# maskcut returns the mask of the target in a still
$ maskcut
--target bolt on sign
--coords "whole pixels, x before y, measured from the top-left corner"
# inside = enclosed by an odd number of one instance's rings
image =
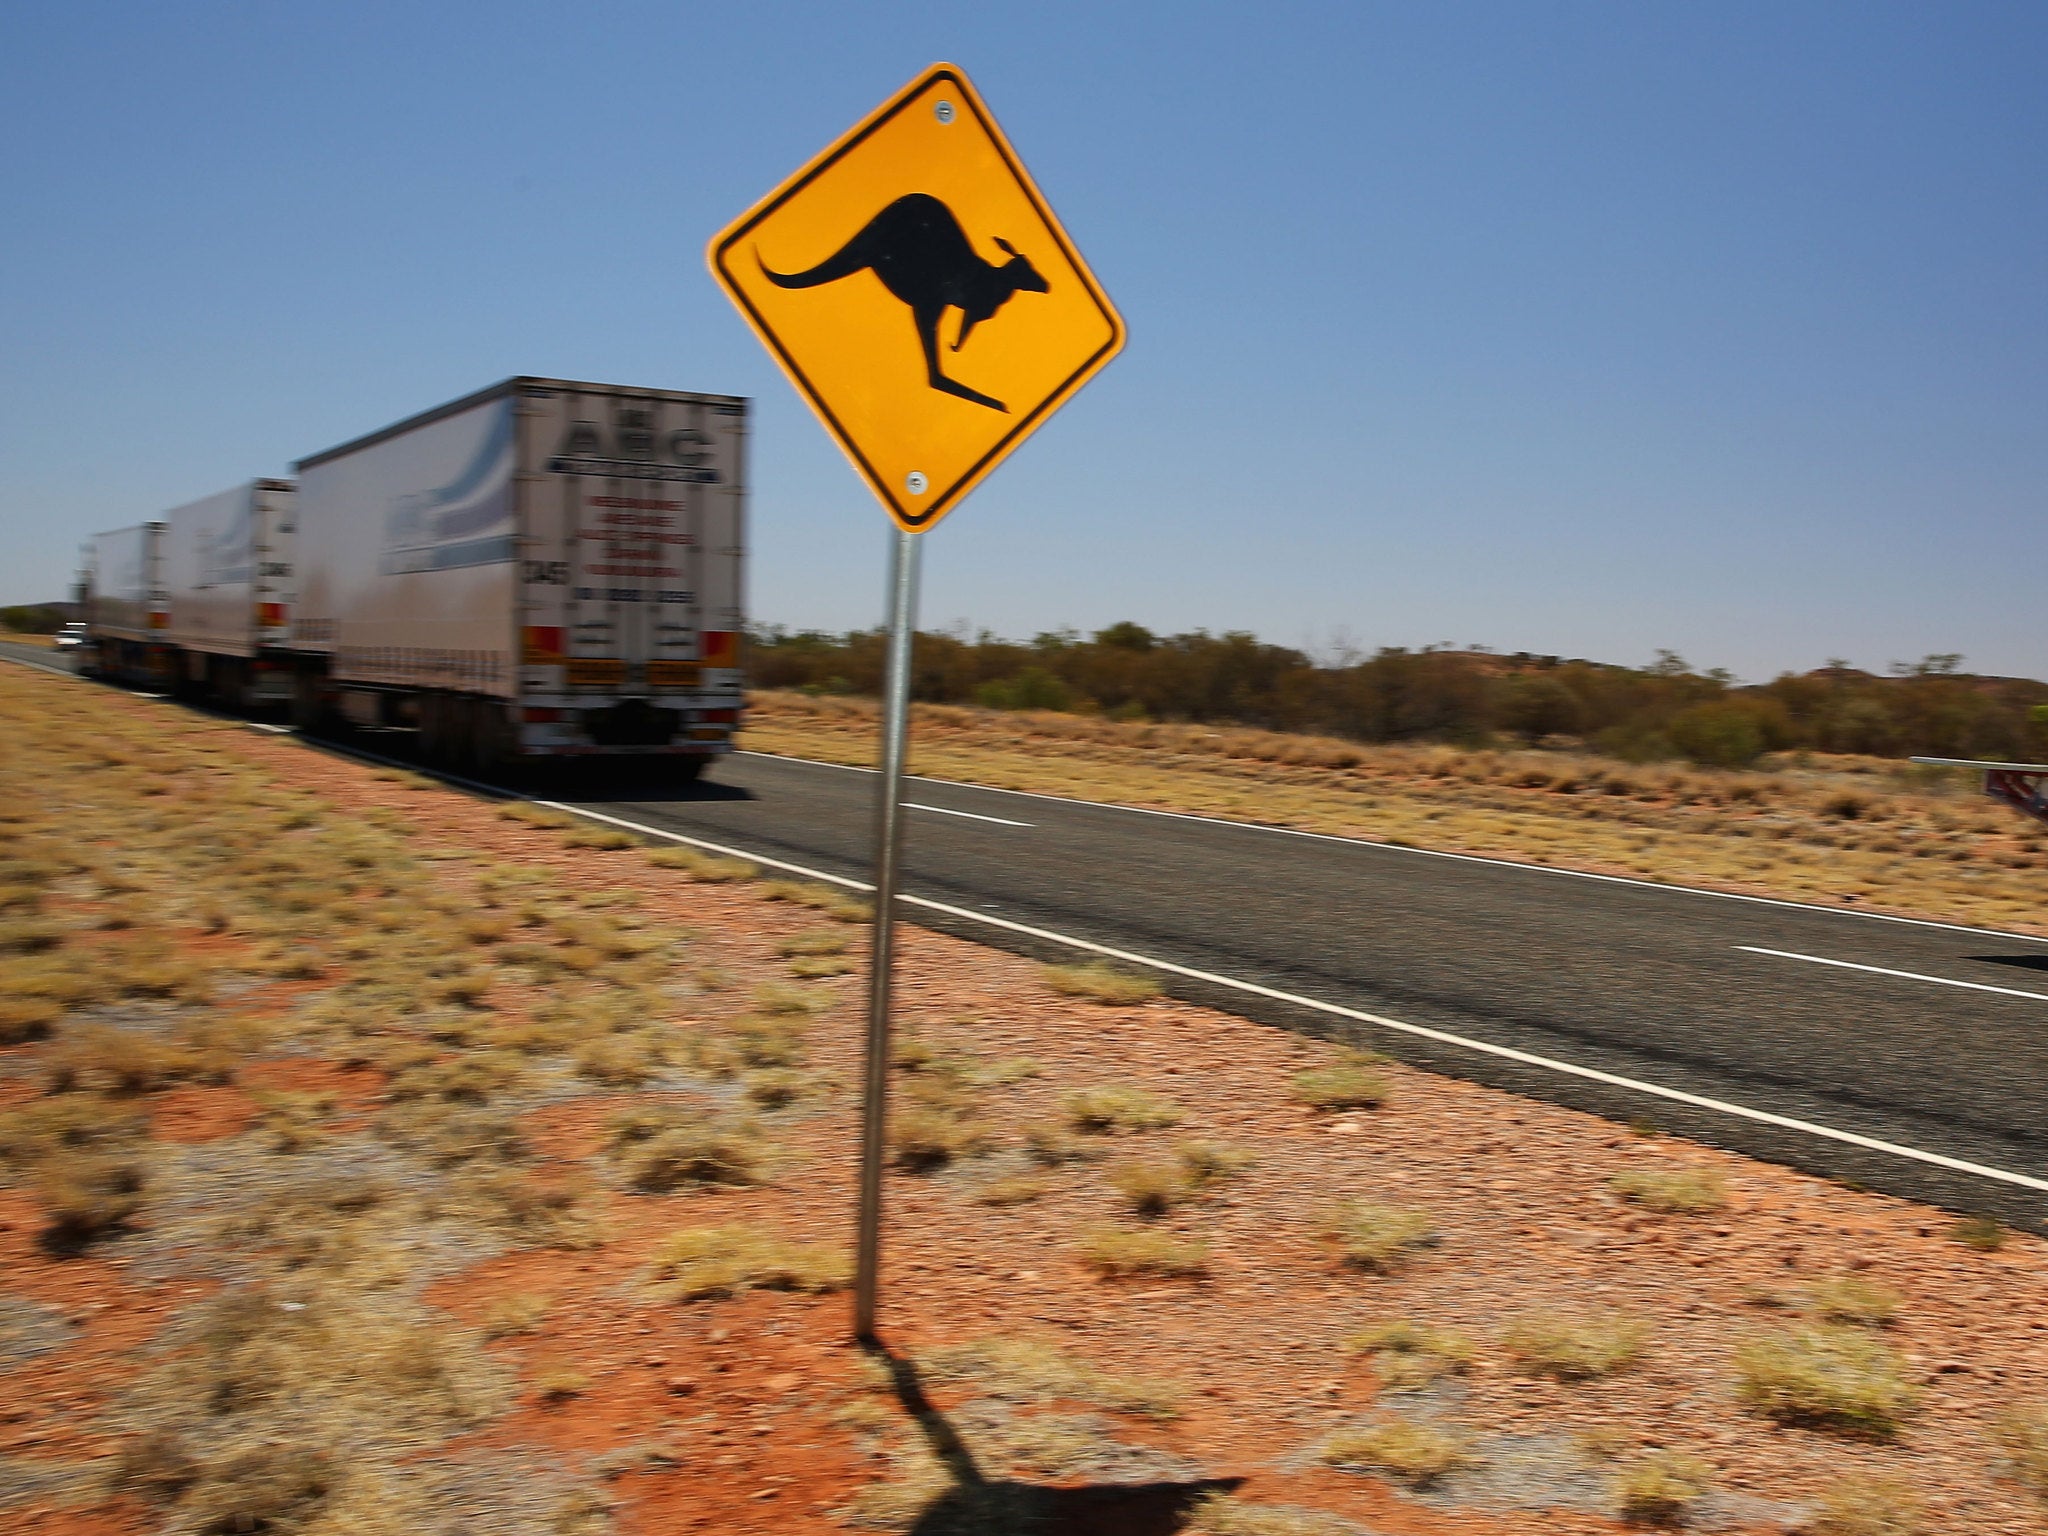
[[[713,274],[901,528],[915,533],[931,527],[1122,349],[1126,333],[1119,317],[973,87],[957,67],[936,64],[809,162],[714,239],[708,253]]]

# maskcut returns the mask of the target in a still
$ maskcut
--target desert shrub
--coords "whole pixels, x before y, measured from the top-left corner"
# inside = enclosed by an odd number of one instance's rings
[[[1503,1345],[1525,1371],[1564,1380],[1578,1380],[1608,1375],[1625,1367],[1637,1358],[1649,1330],[1646,1323],[1616,1312],[1539,1312],[1520,1318],[1503,1330]]]
[[[1714,1468],[1695,1456],[1667,1450],[1650,1454],[1622,1469],[1614,1480],[1614,1495],[1618,1511],[1629,1521],[1648,1524],[1675,1524],[1683,1521],[1712,1486]]]
[[[1041,1198],[1052,1187],[1046,1179],[1037,1175],[1022,1173],[992,1180],[978,1189],[975,1194],[976,1203],[996,1207],[1002,1207],[1027,1203]]]
[[[487,1338],[495,1339],[534,1331],[553,1304],[550,1297],[536,1293],[517,1293],[492,1299],[483,1309],[483,1330]]]
[[[1076,1247],[1084,1262],[1104,1275],[1114,1277],[1148,1274],[1176,1277],[1197,1275],[1205,1271],[1208,1253],[1206,1245],[1159,1231],[1097,1226],[1083,1232]]]
[[[39,1171],[36,1183],[47,1221],[39,1240],[48,1251],[60,1255],[77,1254],[92,1242],[123,1230],[144,1205],[146,1181],[142,1165],[133,1159],[113,1156],[77,1156],[47,1163]]]
[[[1324,1443],[1320,1458],[1333,1465],[1381,1472],[1415,1487],[1427,1486],[1448,1473],[1470,1463],[1473,1458],[1464,1438],[1427,1424],[1411,1420],[1395,1419],[1365,1427],[1337,1432]]]
[[[1897,1292],[1882,1283],[1851,1273],[1825,1277],[1808,1287],[1805,1298],[1808,1309],[1826,1321],[1876,1327],[1891,1322],[1898,1311],[1900,1299]]]
[[[1805,1529],[1806,1536],[1921,1536],[1923,1507],[1911,1485],[1899,1479],[1852,1474],[1832,1481],[1817,1500],[1815,1514]]]
[[[806,1054],[806,1036],[803,1024],[787,1016],[747,1015],[733,1022],[728,1031],[731,1044],[742,1062],[749,1067],[792,1067],[802,1064]]]
[[[501,805],[497,812],[502,818],[539,828],[562,831],[567,831],[580,826],[578,819],[566,813],[523,801],[511,801]]]
[[[1392,1271],[1419,1249],[1435,1242],[1434,1223],[1426,1211],[1360,1201],[1346,1201],[1327,1210],[1320,1221],[1324,1235],[1336,1243],[1346,1263],[1354,1267],[1383,1273]]]
[[[1702,1214],[1722,1209],[1726,1203],[1726,1180],[1717,1171],[1701,1168],[1680,1169],[1631,1169],[1615,1175],[1609,1185],[1624,1197],[1649,1209],[1670,1214]]]
[[[1965,1246],[1980,1252],[1992,1252],[2002,1248],[2006,1239],[2006,1229],[1996,1216],[1981,1214],[1961,1219],[1950,1228],[1949,1237]]]
[[[2048,1499],[2048,1406],[2031,1405],[2007,1409],[1994,1420],[1992,1436],[2003,1452],[2006,1473],[2041,1498]]]
[[[823,1246],[790,1242],[757,1225],[740,1223],[680,1230],[657,1247],[651,1262],[658,1292],[672,1300],[693,1300],[733,1295],[750,1288],[821,1292],[843,1289],[851,1281],[851,1265],[845,1254]]]
[[[1160,994],[1161,988],[1156,979],[1119,970],[1100,961],[1085,964],[1066,966],[1049,965],[1041,968],[1041,974],[1047,985],[1063,995],[1082,997],[1113,1006],[1131,1006],[1152,1000]]]
[[[1222,1493],[1207,1494],[1189,1510],[1183,1530],[1190,1536],[1355,1536],[1359,1528],[1348,1522],[1318,1511],[1289,1506],[1253,1504]]]
[[[572,848],[608,851],[623,850],[640,846],[640,840],[624,830],[607,826],[580,825],[569,831],[564,838],[565,845]]]
[[[1041,1123],[1025,1127],[1023,1134],[1027,1152],[1034,1161],[1050,1168],[1084,1160],[1091,1155],[1093,1149],[1085,1140],[1072,1134],[1061,1124]]]
[[[1184,1169],[1177,1161],[1147,1160],[1118,1164],[1108,1171],[1107,1180],[1127,1205],[1140,1214],[1160,1214],[1189,1197],[1193,1191]]]
[[[783,958],[806,956],[836,956],[844,953],[848,946],[848,940],[842,932],[831,929],[814,929],[780,940],[775,947],[776,953]]]
[[[1188,1183],[1197,1190],[1205,1189],[1250,1167],[1255,1160],[1250,1153],[1222,1142],[1197,1139],[1182,1142],[1174,1148],[1174,1155]]]
[[[1100,1134],[1148,1131],[1178,1124],[1182,1114],[1172,1102],[1145,1089],[1133,1086],[1110,1084],[1079,1090],[1066,1096],[1062,1105],[1069,1124],[1079,1131]]]
[[[1389,1091],[1386,1077],[1373,1068],[1386,1059],[1374,1053],[1345,1048],[1340,1050],[1336,1061],[1325,1067],[1306,1069],[1292,1078],[1292,1094],[1298,1101],[1319,1109],[1329,1110],[1376,1107],[1384,1103]]]
[[[897,1165],[912,1171],[928,1171],[983,1149],[988,1139],[985,1131],[978,1125],[949,1107],[908,1103],[890,1117],[889,1138]]]
[[[758,888],[761,898],[766,901],[791,903],[818,911],[835,921],[854,923],[869,921],[873,915],[872,904],[850,893],[829,885],[785,880],[764,881]]]
[[[1447,1373],[1461,1372],[1468,1368],[1474,1353],[1470,1342],[1458,1334],[1403,1320],[1397,1320],[1364,1329],[1346,1341],[1348,1349],[1369,1354],[1383,1389],[1402,1390],[1422,1386]]]
[[[1750,1340],[1736,1349],[1735,1360],[1738,1397],[1759,1413],[1782,1422],[1840,1429],[1880,1437],[1892,1434],[1915,1400],[1896,1352],[1859,1328],[1818,1327],[1795,1329]]]
[[[739,859],[717,856],[686,847],[669,847],[657,850],[650,855],[650,862],[661,868],[679,871],[702,883],[726,883],[751,880],[758,874],[757,866]]]
[[[802,1072],[787,1068],[762,1068],[743,1074],[743,1090],[749,1101],[769,1109],[784,1107],[801,1097],[808,1086],[808,1080]]]
[[[573,1059],[574,1068],[578,1075],[609,1086],[636,1087],[659,1075],[666,1064],[666,1053],[659,1040],[632,1036],[609,1036],[578,1047]]]
[[[672,1107],[657,1111],[625,1111],[610,1120],[611,1153],[631,1188],[644,1193],[662,1193],[688,1187],[739,1187],[766,1182],[773,1174],[774,1160],[771,1149],[753,1122]]]
[[[764,1014],[775,1017],[807,1017],[829,1009],[836,1000],[830,993],[820,989],[791,987],[777,984],[768,984],[756,988],[754,995],[755,1007]]]
[[[1026,1404],[1063,1400],[1164,1420],[1176,1417],[1185,1391],[1178,1383],[1110,1374],[1045,1342],[1033,1338],[995,1337],[936,1347],[915,1357],[920,1375],[935,1384],[974,1383],[983,1395]]]

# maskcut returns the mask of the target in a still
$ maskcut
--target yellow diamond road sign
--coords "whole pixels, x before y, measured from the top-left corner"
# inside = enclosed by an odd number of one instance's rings
[[[713,240],[708,255],[714,275],[903,529],[929,528],[1110,360],[1124,345],[1123,324],[965,75],[944,64],[933,66],[811,161]]]

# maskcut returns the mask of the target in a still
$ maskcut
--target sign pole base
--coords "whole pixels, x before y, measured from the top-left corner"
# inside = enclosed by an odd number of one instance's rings
[[[898,529],[893,532],[889,579],[889,631],[877,797],[875,885],[858,1195],[854,1335],[862,1344],[876,1341],[883,1165],[891,1052],[890,1019],[897,878],[902,839],[901,787],[906,749],[912,654],[921,560],[920,536]]]

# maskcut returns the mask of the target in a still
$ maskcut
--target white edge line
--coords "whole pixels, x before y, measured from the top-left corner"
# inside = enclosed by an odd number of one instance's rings
[[[1904,979],[1908,979],[2021,998],[2048,1002],[2048,994],[2039,993],[1976,982],[1946,978],[1880,967],[1824,957],[1747,945],[1738,945],[1733,947],[1741,951]]]
[[[1741,1119],[2037,1191],[2048,1192],[2047,1180],[1691,1093],[1283,991],[1228,976],[1211,973],[921,897],[899,894],[899,903],[975,922],[1102,956],[1423,1039]],[[873,891],[868,883],[561,802],[543,801],[535,803],[629,830],[731,856],[855,890]]]
[[[1395,853],[1492,866],[1533,874],[1563,877],[1763,905],[1833,916],[1900,924],[2048,945],[2048,937],[1813,903],[1716,890],[1677,883],[1606,874],[1552,865],[1420,847],[1411,845],[1109,802],[1103,802],[917,775],[905,775],[911,781],[1077,806],[1200,823],[1236,829],[1369,848]],[[743,749],[734,754],[870,774],[877,770],[860,766]]]
[[[1420,1038],[1741,1119],[2037,1191],[2048,1192],[2046,1180],[1670,1088],[1286,992],[1215,973],[1206,972],[924,898],[899,894],[899,902],[1172,974]],[[853,890],[873,891],[868,883],[563,802],[532,801],[547,808],[775,868]],[[501,788],[454,775],[426,771],[426,775],[505,797]],[[340,748],[354,755],[417,771],[417,766],[353,748]]]
[[[939,806],[904,801],[904,808],[931,812],[1018,828],[1031,828],[1034,824]]]

